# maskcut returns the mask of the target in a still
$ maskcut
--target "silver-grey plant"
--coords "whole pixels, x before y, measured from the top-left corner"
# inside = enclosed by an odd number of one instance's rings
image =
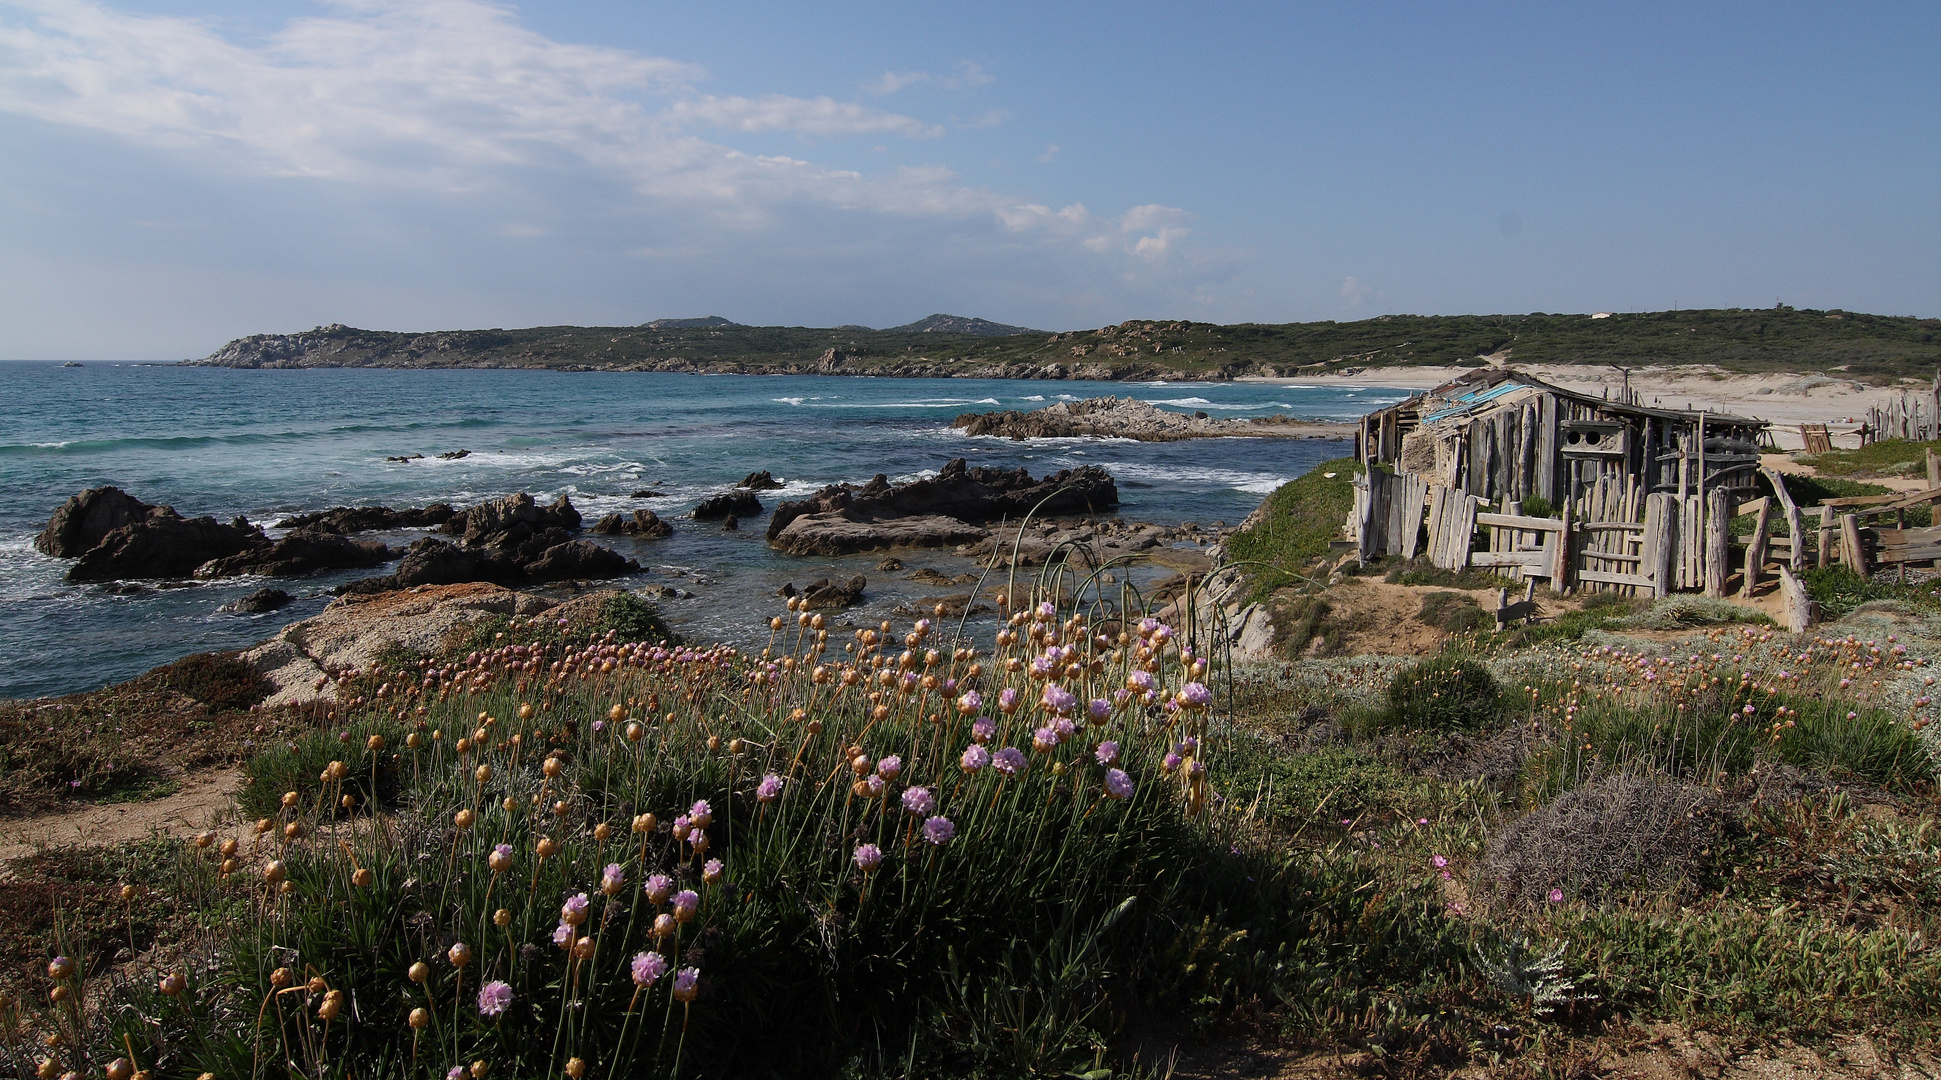
[[[1534,952],[1525,938],[1519,936],[1504,943],[1500,959],[1489,956],[1481,946],[1473,946],[1474,961],[1477,968],[1490,983],[1506,994],[1528,1000],[1533,1015],[1547,1015],[1559,1005],[1595,999],[1595,995],[1574,993],[1577,985],[1563,975],[1563,956],[1569,943],[1564,942],[1532,960]]]

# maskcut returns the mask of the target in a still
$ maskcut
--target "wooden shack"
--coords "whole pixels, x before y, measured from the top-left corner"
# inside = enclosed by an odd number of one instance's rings
[[[1582,503],[1590,492],[1603,490],[1635,508],[1651,493],[1701,496],[1718,489],[1737,499],[1752,495],[1766,421],[1724,414],[1646,407],[1622,388],[1614,388],[1618,401],[1567,390],[1513,369],[1481,369],[1363,418],[1356,454],[1360,461],[1415,475],[1496,504],[1540,496],[1561,509]]]

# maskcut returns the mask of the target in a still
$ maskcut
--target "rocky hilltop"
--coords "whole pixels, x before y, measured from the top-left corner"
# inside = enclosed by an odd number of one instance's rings
[[[1074,402],[1062,402],[1029,412],[1011,411],[959,414],[951,426],[970,435],[995,435],[1014,439],[1078,437],[1084,436],[1125,438],[1143,441],[1171,441],[1215,437],[1342,437],[1353,433],[1353,426],[1304,421],[1279,415],[1248,419],[1217,419],[1202,411],[1189,414],[1167,410],[1138,399],[1106,396]]]

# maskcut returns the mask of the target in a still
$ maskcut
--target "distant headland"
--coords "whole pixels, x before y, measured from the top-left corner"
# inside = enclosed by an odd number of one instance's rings
[[[1303,378],[1399,367],[1477,367],[1493,363],[1617,366],[1705,366],[1727,372],[1828,372],[1867,382],[1931,376],[1941,361],[1941,319],[1798,309],[1782,305],[1771,309],[1715,309],[1636,313],[1427,316],[1392,315],[1351,322],[1222,325],[1180,320],[1133,320],[1097,329],[1052,333],[943,313],[887,330],[847,324],[830,328],[746,326],[721,317],[662,319],[624,328],[563,326],[414,333],[358,329],[338,324],[293,334],[259,334],[234,340],[194,365],[242,368],[382,367],[387,368],[471,368],[1109,380]]]

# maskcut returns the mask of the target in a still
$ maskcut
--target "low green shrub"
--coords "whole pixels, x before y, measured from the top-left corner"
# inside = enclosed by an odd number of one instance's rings
[[[1862,576],[1849,567],[1840,565],[1821,568],[1809,568],[1801,577],[1810,596],[1819,606],[1822,617],[1829,620],[1844,617],[1862,604],[1877,601],[1899,601],[1930,612],[1941,610],[1941,593],[1933,583],[1905,584]]]
[[[151,670],[133,683],[134,688],[151,687],[183,694],[213,709],[224,710],[242,710],[258,704],[276,688],[251,665],[228,653],[199,653]]]
[[[1520,509],[1523,516],[1542,518],[1556,517],[1556,509],[1548,499],[1540,495],[1532,495],[1521,500]]]
[[[1301,581],[1314,562],[1329,555],[1331,542],[1340,536],[1342,525],[1353,505],[1353,479],[1364,467],[1350,457],[1320,463],[1296,479],[1280,487],[1265,499],[1256,519],[1226,540],[1227,558],[1254,579],[1253,600],[1262,600],[1278,589]]]
[[[1449,589],[1472,590],[1517,587],[1516,583],[1495,574],[1480,570],[1468,568],[1458,571],[1434,566],[1426,557],[1419,557],[1399,562],[1386,572],[1384,580],[1391,584]]]
[[[1461,633],[1474,631],[1493,625],[1493,617],[1482,609],[1475,599],[1466,593],[1439,591],[1424,595],[1416,618],[1424,624],[1449,633]]]
[[[1503,711],[1503,693],[1494,676],[1480,662],[1451,654],[1444,654],[1412,664],[1394,675],[1387,692],[1389,722],[1402,728],[1424,730],[1473,729],[1494,726]]]

